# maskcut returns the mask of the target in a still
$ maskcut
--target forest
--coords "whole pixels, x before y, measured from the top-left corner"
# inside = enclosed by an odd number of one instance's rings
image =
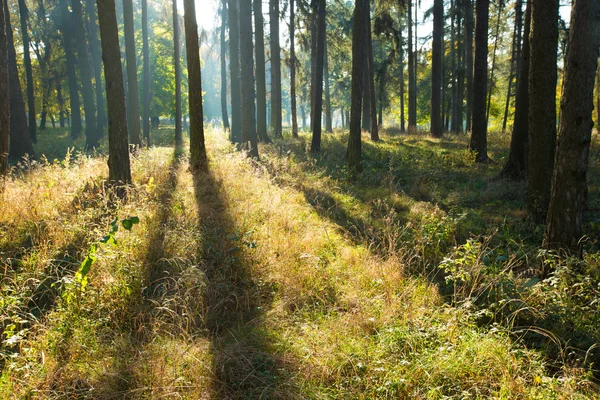
[[[600,0],[0,0],[0,399],[600,399]]]

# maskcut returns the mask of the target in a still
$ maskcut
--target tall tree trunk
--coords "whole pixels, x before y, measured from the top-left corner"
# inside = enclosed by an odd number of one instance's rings
[[[364,80],[363,75],[363,70],[365,66],[364,59],[364,43],[367,38],[366,27],[368,23],[369,7],[369,0],[355,0],[354,21],[352,39],[352,80],[351,99],[350,130],[347,153],[348,165],[351,174],[356,174],[362,170],[361,157],[361,109],[362,95]]]
[[[262,11],[262,0],[253,0],[254,12],[254,22],[256,31],[255,36],[256,70],[256,106],[257,110],[256,131],[256,135],[261,142],[269,143],[270,141],[267,133],[266,98],[266,76],[265,67],[266,63],[265,58],[264,31],[264,21]],[[244,39],[240,35],[240,40]]]
[[[271,64],[271,127],[274,137],[278,138],[282,138],[282,98],[281,75],[281,65],[279,35],[279,0],[269,0],[270,32]]]
[[[326,132],[333,133],[332,119],[331,100],[329,80],[329,75],[328,52],[327,39],[325,36],[324,45],[324,80],[325,102],[325,106]]]
[[[36,130],[37,126],[36,119],[34,85],[32,67],[30,53],[30,39],[27,24],[29,17],[29,12],[26,5],[25,0],[18,0],[20,19],[22,44],[23,44],[24,65],[26,73],[26,83],[28,112],[28,128],[30,137],[33,143],[37,142]]]
[[[291,106],[292,128],[292,133],[293,137],[298,137],[297,107],[296,92],[296,66],[295,43],[295,17],[294,0],[290,0],[290,70],[290,88]]]
[[[178,9],[176,0],[172,0],[173,16],[174,47],[174,66],[176,91],[175,100],[175,141],[176,147],[182,146],[182,104],[181,81],[181,71],[180,48],[181,39],[180,38],[180,31]]]
[[[400,120],[401,132],[405,132],[406,129],[405,124],[405,84],[404,61],[404,44],[402,32],[403,30],[401,26],[398,31],[399,35],[400,61]],[[399,8],[398,17],[401,22],[402,16],[401,8]]]
[[[501,18],[502,14],[503,2],[505,0],[499,0],[497,10],[496,32],[495,35],[493,51],[491,69],[489,82],[488,87],[488,94],[486,115],[486,119],[489,123],[491,103],[493,89],[495,85],[494,76],[495,69],[496,63],[496,57],[498,45],[501,40],[500,33]]]
[[[56,88],[58,107],[59,105],[59,124],[60,128],[64,128],[65,126],[65,112],[64,99],[62,95],[62,86],[60,78],[56,73],[54,79],[54,80],[56,84]]]
[[[432,83],[431,106],[431,134],[435,137],[442,137],[441,99],[442,71],[442,53],[443,31],[444,20],[443,5],[443,0],[434,0],[433,16],[434,20],[433,25],[432,65]]]
[[[476,0],[476,15],[475,48],[473,100],[472,130],[470,144],[470,149],[475,152],[476,161],[480,163],[490,162],[487,153],[487,130],[486,109],[487,79],[488,33],[489,0]]]
[[[530,54],[529,87],[529,135],[528,162],[528,210],[532,218],[538,222],[544,222],[547,213],[549,204],[556,143],[556,96],[559,0],[532,0],[531,5],[532,12],[531,21]]]
[[[463,9],[462,2],[465,0],[461,0],[461,6],[457,8],[456,23],[457,47],[457,116],[456,133],[463,132],[463,125],[464,119],[463,115],[464,107],[465,70],[466,69],[465,64],[464,49],[465,45],[462,33],[463,13]]]
[[[525,178],[527,171],[527,151],[529,124],[528,116],[529,104],[529,81],[530,55],[529,36],[531,20],[531,1],[527,0],[525,19],[525,28],[523,38],[523,48],[519,64],[520,72],[518,73],[514,123],[512,133],[508,159],[500,174],[502,178],[517,180]]]
[[[226,133],[230,128],[227,106],[227,83],[226,52],[227,54],[226,43],[227,11],[227,0],[222,0],[221,19],[220,44],[221,77],[221,105],[223,128]]]
[[[310,152],[315,153],[320,152],[321,142],[321,121],[322,117],[323,89],[324,50],[325,42],[325,32],[326,0],[318,0],[318,14],[316,36],[317,34],[316,59],[315,82],[316,86],[314,88],[314,98],[313,102],[314,106],[313,115],[311,115],[312,125],[312,138]]]
[[[408,0],[407,5],[408,5],[407,9],[408,37],[408,79],[409,83],[408,88],[408,129],[412,134],[416,129],[416,68],[415,70],[416,62],[416,55],[413,48],[413,25],[412,4],[412,0]]]
[[[147,0],[142,0],[142,28],[143,50],[143,116],[142,120],[143,124],[143,137],[148,147],[150,144],[150,109],[149,111],[150,103],[150,62],[149,53],[148,30],[148,7]]]
[[[127,106],[129,124],[129,132],[131,144],[136,145],[141,145],[141,135],[139,101],[139,97],[137,65],[134,32],[133,7],[132,0],[123,0],[124,35],[125,39],[127,82],[128,87]]]
[[[451,0],[451,22],[450,26],[451,34],[450,50],[451,56],[451,81],[452,85],[451,96],[451,132],[458,132],[457,125],[458,104],[457,81],[457,77],[456,56],[457,50],[456,41],[455,22],[456,8],[454,0]]]
[[[363,86],[362,115],[362,119],[361,123],[362,127],[362,130],[370,132],[372,127],[371,120],[370,94],[369,77],[368,58],[367,59],[368,49],[365,53],[365,57],[363,61],[365,63],[365,67],[363,69]],[[368,46],[367,41],[363,45]]]
[[[586,179],[593,122],[591,117],[593,109],[593,96],[594,76],[597,68],[598,50],[600,43],[600,3],[596,0],[577,0],[572,7],[563,97],[561,103],[562,112],[556,159],[556,167],[553,174],[551,199],[547,221],[545,243],[546,247],[567,249],[582,256],[582,249],[581,245],[583,214],[588,192]]]
[[[367,53],[366,57],[367,67],[367,80],[365,90],[368,90],[369,96],[369,102],[367,105],[370,109],[370,126],[371,140],[376,141],[380,140],[378,130],[377,109],[375,88],[374,79],[374,61],[372,43],[373,45],[370,16],[370,6],[368,9],[369,14],[366,23],[366,47]]]
[[[188,78],[189,82],[188,87],[189,104],[190,126],[190,169],[195,172],[207,170],[207,162],[205,146],[203,121],[202,88],[198,28],[196,20],[195,0],[184,0],[184,18],[187,62]],[[248,5],[248,19],[251,19],[250,2],[242,2]],[[251,44],[248,51],[252,51]]]
[[[254,69],[254,62],[252,40],[252,19],[251,4],[249,0],[240,2],[240,31],[241,79],[242,111],[242,145],[247,148],[251,157],[258,158],[258,151],[255,112]]]
[[[0,175],[5,175],[8,171],[8,157],[9,147],[10,125],[9,83],[8,62],[8,50],[6,34],[6,21],[5,12],[6,0],[0,0]]]
[[[465,44],[466,62],[466,131],[471,133],[472,125],[473,101],[474,73],[473,42],[473,13],[472,0],[464,0],[465,10],[465,38],[466,46]]]
[[[514,79],[518,72],[520,64],[519,58],[520,54],[521,37],[522,29],[522,0],[517,0],[515,6],[515,24],[513,32],[513,38],[511,48],[511,55],[509,76],[508,87],[508,91],[506,99],[502,130],[503,134],[506,130],[511,98],[514,92],[512,92]]]
[[[228,17],[229,34],[230,56],[230,71],[231,93],[231,141],[234,143],[241,143],[242,134],[241,105],[240,58],[240,48],[239,44],[240,40],[239,29],[238,0],[228,0]]]
[[[97,16],[94,0],[86,0],[86,9],[88,33],[88,39],[90,47],[91,63],[92,63],[95,83],[96,106],[97,114],[96,120],[97,126],[97,132],[100,137],[104,137],[104,129],[107,125],[106,118],[105,99],[101,76],[102,74],[102,59],[100,39],[98,35]]]
[[[60,16],[61,21],[60,26],[65,54],[66,62],[66,67],[69,90],[69,97],[71,112],[70,125],[72,138],[77,138],[81,135],[82,125],[79,95],[78,91],[79,85],[77,79],[75,55],[73,49],[73,44],[74,32],[72,28],[73,23],[67,0],[59,0]]]
[[[126,110],[122,68],[121,63],[121,54],[119,46],[118,29],[115,4],[114,0],[97,0],[98,14],[104,70],[108,110],[109,174],[109,180],[113,182],[131,183],[131,175],[126,117]]]
[[[86,45],[82,6],[80,0],[72,0],[72,15],[74,26],[74,31],[77,38],[76,43],[79,69],[82,88],[82,94],[84,106],[86,142],[86,148],[91,149],[97,147],[100,134],[97,132],[96,111],[94,100],[94,94],[87,47]]]

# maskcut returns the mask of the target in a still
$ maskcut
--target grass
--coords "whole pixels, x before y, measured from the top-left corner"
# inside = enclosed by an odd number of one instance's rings
[[[498,171],[507,148],[506,137],[492,136],[490,155],[499,163],[486,168],[475,165],[462,137],[433,140],[424,135],[401,136],[384,133],[382,143],[365,142],[365,172],[351,183],[344,168],[345,140],[343,132],[324,136],[323,153],[315,158],[305,151],[309,137],[289,138],[261,147],[261,161],[250,161],[231,146],[217,128],[208,131],[209,172],[197,177],[190,176],[186,151],[169,146],[172,130],[154,132],[156,147],[142,150],[132,158],[133,181],[126,201],[120,201],[106,184],[106,156],[65,150],[79,145],[57,131],[37,143],[38,155],[49,148],[54,161],[14,169],[0,197],[0,268],[2,272],[0,310],[2,332],[0,398],[184,398],[195,399],[320,398],[598,398],[595,374],[598,337],[598,243],[589,239],[585,262],[548,255],[544,259],[555,264],[557,273],[545,280],[536,279],[541,228],[524,219],[523,185],[491,180]],[[116,233],[117,245],[101,245],[84,293],[72,279],[92,243],[107,233],[112,219],[138,216],[141,224]],[[587,232],[593,238],[593,223],[598,217],[598,155],[593,153]]]

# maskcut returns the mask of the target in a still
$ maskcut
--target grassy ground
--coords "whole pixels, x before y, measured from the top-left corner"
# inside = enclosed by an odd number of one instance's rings
[[[35,152],[55,161],[15,169],[0,198],[0,262],[1,280],[0,324],[2,328],[0,396],[4,398],[110,399],[121,398],[167,398],[212,399],[235,398],[335,399],[340,398],[598,398],[595,374],[598,361],[600,279],[598,243],[593,231],[600,216],[598,205],[598,154],[593,152],[585,261],[538,253],[543,228],[525,219],[523,184],[494,180],[507,148],[506,138],[492,136],[490,155],[499,163],[485,168],[474,164],[463,137],[434,140],[428,137],[384,134],[382,143],[365,142],[365,172],[351,183],[344,168],[345,140],[343,133],[324,136],[323,154],[314,158],[307,153],[308,136],[282,140],[261,148],[261,161],[251,161],[233,149],[218,129],[208,132],[209,172],[194,179],[188,171],[187,151],[167,146],[173,131],[163,129],[154,133],[158,147],[141,150],[132,160],[133,181],[124,202],[103,182],[107,175],[106,156],[65,152],[68,146],[79,146],[58,130],[41,138]],[[114,244],[97,244],[111,229],[111,222],[132,216],[141,220],[128,231],[121,224]],[[75,273],[95,242],[98,248],[84,291]],[[542,260],[553,264],[557,272],[543,281],[536,277]]]

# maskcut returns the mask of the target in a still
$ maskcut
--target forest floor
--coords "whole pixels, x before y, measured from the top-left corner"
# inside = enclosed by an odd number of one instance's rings
[[[544,228],[526,219],[524,184],[496,180],[508,148],[507,136],[490,135],[490,155],[497,164],[478,166],[466,148],[466,136],[451,136],[437,141],[425,135],[382,134],[383,141],[374,144],[364,137],[364,172],[352,182],[345,168],[345,133],[324,134],[322,155],[314,157],[306,151],[310,136],[283,139],[260,147],[261,161],[253,161],[234,149],[220,129],[208,130],[209,172],[194,178],[188,170],[188,151],[171,146],[172,129],[153,131],[154,147],[140,150],[132,159],[133,182],[123,201],[106,185],[107,159],[101,150],[91,155],[77,152],[83,141],[72,142],[63,130],[42,132],[35,151],[46,156],[15,168],[0,192],[0,326],[3,338],[0,347],[0,398],[110,399],[165,398],[211,399],[536,398],[599,398],[600,332],[600,161],[597,135],[590,161],[590,200],[586,217],[586,255],[583,261],[539,250]],[[556,270],[544,280],[537,276],[543,262]]]

